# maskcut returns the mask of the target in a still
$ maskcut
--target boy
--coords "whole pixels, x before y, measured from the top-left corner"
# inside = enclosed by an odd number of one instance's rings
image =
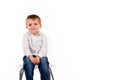
[[[25,33],[23,39],[23,49],[25,56],[23,57],[24,67],[25,72],[26,80],[33,80],[34,71],[35,65],[38,65],[38,68],[41,75],[41,80],[50,80],[49,64],[47,57],[47,42],[46,37],[43,33],[38,30],[40,30],[42,26],[40,17],[38,15],[32,14],[33,15],[28,15],[26,19],[26,27],[28,31],[28,32]]]

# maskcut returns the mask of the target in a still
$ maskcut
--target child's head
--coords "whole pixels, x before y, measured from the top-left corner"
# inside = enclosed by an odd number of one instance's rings
[[[34,14],[30,14],[32,15],[28,15],[26,19],[26,27],[29,31],[30,32],[34,34],[35,35],[39,33],[39,29],[40,29],[42,25],[41,24],[41,20],[39,16]]]

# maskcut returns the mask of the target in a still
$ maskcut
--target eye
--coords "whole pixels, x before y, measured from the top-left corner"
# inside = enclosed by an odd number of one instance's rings
[[[32,26],[32,24],[27,25],[30,26]]]
[[[34,23],[34,25],[37,25],[37,23]]]

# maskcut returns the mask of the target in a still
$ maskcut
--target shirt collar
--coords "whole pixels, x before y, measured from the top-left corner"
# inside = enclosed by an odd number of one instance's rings
[[[36,35],[34,35],[30,32],[29,31],[30,35],[35,36],[40,36],[41,34],[40,30],[39,33]]]

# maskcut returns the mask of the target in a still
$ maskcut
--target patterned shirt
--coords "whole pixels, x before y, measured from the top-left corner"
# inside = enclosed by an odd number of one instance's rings
[[[33,35],[32,33],[28,32],[27,31],[24,35],[23,40],[23,49],[24,53],[26,56],[33,55],[38,55],[41,57],[45,56],[43,57],[47,56],[47,46],[48,48],[46,36],[41,32],[40,31],[38,35]]]

